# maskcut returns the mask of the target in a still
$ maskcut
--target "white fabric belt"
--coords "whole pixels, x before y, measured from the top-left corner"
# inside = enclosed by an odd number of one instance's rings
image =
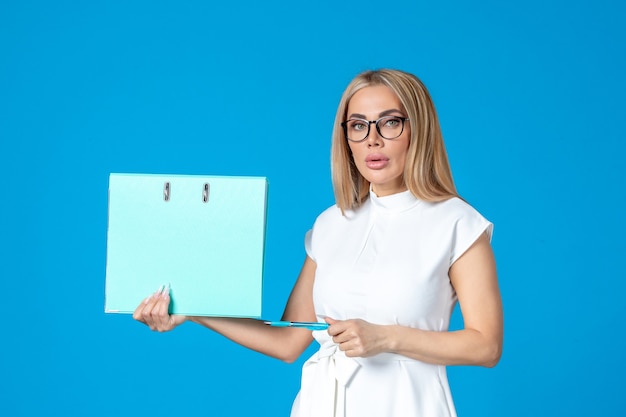
[[[299,417],[345,417],[345,410],[346,388],[360,367],[370,361],[412,361],[412,359],[396,354],[381,354],[371,358],[349,358],[330,340],[325,340],[318,351],[305,362],[302,369],[302,378],[299,403],[300,401]]]
[[[336,344],[326,343],[320,347],[319,351],[306,361],[303,366],[300,396],[300,417],[324,417],[328,416],[339,417],[345,416],[345,390],[347,385],[360,366],[356,359],[346,357]]]

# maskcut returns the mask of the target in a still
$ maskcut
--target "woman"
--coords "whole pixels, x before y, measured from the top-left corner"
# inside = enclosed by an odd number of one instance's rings
[[[306,259],[286,305],[283,321],[325,321],[331,326],[325,331],[288,328],[272,328],[256,320],[206,317],[185,317],[168,315],[169,291],[152,295],[139,306],[133,316],[157,331],[167,331],[186,321],[196,322],[252,349],[291,363],[316,339],[321,347],[303,366],[302,385],[292,409],[292,417],[456,416],[447,380],[445,365],[469,365],[494,366],[500,359],[503,335],[503,319],[494,258],[490,243],[492,224],[456,195],[435,109],[427,90],[415,76],[395,69],[363,72],[349,84],[340,101],[334,127],[332,149],[332,174],[336,204],[322,213],[305,237]],[[457,299],[463,315],[464,329],[448,332],[449,319]]]

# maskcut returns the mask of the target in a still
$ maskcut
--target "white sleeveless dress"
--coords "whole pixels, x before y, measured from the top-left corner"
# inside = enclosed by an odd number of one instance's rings
[[[457,299],[448,276],[449,267],[486,231],[491,238],[493,225],[460,198],[454,198],[438,203],[428,203],[415,198],[410,191],[379,198],[370,191],[370,197],[359,209],[342,214],[337,206],[333,206],[322,213],[306,236],[305,243],[307,253],[317,264],[313,295],[315,311],[320,322],[327,316],[339,320],[359,318],[375,324],[394,324],[434,331],[447,331],[451,314]],[[456,415],[444,366],[428,364],[396,354],[386,353],[367,358],[347,358],[336,346],[325,331],[314,331],[313,335],[321,347],[303,366],[301,389],[292,407],[291,417],[452,417]]]

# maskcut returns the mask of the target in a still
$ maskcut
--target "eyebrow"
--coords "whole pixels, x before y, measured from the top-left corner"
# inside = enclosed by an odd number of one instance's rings
[[[389,109],[379,113],[379,117],[382,117],[397,113],[403,114],[403,112],[397,109]],[[354,113],[352,113],[348,118],[348,119],[355,118],[366,120],[367,120],[366,116],[362,114]]]

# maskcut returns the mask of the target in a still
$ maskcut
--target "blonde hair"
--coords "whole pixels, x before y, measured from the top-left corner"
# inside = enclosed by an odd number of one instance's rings
[[[370,183],[360,173],[355,164],[341,124],[346,118],[349,101],[356,92],[366,87],[382,85],[391,89],[400,100],[409,119],[410,131],[410,141],[403,176],[403,182],[415,197],[427,201],[442,201],[457,195],[446,152],[438,119],[433,102],[424,84],[415,76],[403,71],[388,69],[381,69],[364,72],[356,76],[347,87],[342,96],[337,111],[333,130],[331,152],[331,171],[336,203],[342,211],[359,207],[368,198]]]

